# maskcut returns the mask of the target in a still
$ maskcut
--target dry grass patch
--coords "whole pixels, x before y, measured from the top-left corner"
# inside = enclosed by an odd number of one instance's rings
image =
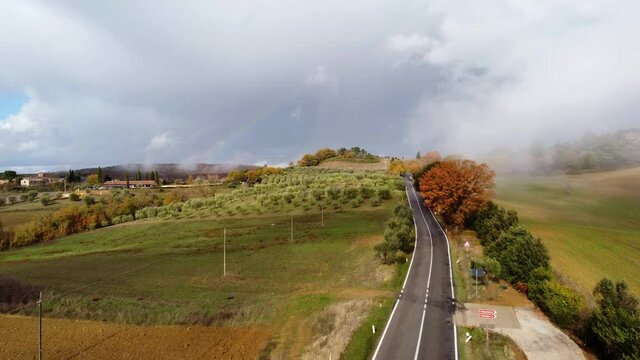
[[[301,359],[309,359],[328,358],[330,356],[337,359],[347,346],[352,335],[355,331],[362,323],[367,316],[368,310],[372,304],[372,300],[368,299],[357,299],[331,305],[316,316],[312,327],[314,334],[314,339],[312,344],[307,347]]]

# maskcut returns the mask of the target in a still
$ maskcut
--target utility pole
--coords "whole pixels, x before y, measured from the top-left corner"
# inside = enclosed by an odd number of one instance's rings
[[[223,243],[223,277],[226,276],[226,228],[224,228]]]
[[[43,294],[41,290],[39,298],[39,301],[37,302],[39,310],[38,309],[39,314],[39,318],[38,333],[39,331],[38,340],[38,360],[42,360],[42,310]]]

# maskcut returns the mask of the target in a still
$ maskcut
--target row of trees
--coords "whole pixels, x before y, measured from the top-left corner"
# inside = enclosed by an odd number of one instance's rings
[[[12,229],[4,230],[0,239],[0,250],[25,246],[46,241],[76,233],[87,231],[114,224],[114,219],[126,215],[134,217],[136,210],[152,205],[161,205],[163,201],[160,197],[148,194],[134,195],[127,192],[123,194],[115,193],[111,199],[102,196],[100,203],[90,196],[85,197],[85,206],[72,205],[57,210],[52,213]]]
[[[518,289],[522,291],[560,326],[586,338],[609,358],[622,359],[632,359],[640,357],[640,314],[638,310],[638,300],[629,293],[625,282],[614,282],[608,279],[602,279],[596,286],[593,292],[599,307],[591,313],[586,307],[583,298],[571,288],[563,284],[551,270],[548,250],[540,240],[532,236],[528,230],[518,223],[517,213],[509,211],[491,202],[469,220],[485,248],[487,256],[498,261],[501,265],[498,275],[511,282]]]
[[[262,182],[263,178],[270,175],[276,175],[281,173],[283,170],[278,168],[265,166],[263,167],[254,169],[238,170],[231,171],[226,178],[226,182],[230,184],[235,184],[246,183],[250,185]]]
[[[402,203],[397,205],[394,209],[393,216],[387,221],[384,236],[384,241],[374,247],[376,255],[381,259],[383,263],[388,264],[405,261],[407,255],[413,251],[415,235],[415,231],[413,215],[411,209],[406,203],[406,198]]]

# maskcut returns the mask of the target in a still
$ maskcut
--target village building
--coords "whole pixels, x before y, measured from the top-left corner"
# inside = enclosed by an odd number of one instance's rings
[[[136,188],[153,188],[157,187],[157,183],[152,180],[129,180],[127,185],[127,181],[115,180],[111,180],[113,181],[108,181],[104,182],[103,187],[106,189],[113,189]]]
[[[20,180],[20,187],[27,187],[42,186],[47,185],[58,182],[62,181],[64,179],[47,177],[44,173],[39,173],[34,177],[26,177]]]

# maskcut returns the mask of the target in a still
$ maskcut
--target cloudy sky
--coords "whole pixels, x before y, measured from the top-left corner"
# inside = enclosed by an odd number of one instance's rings
[[[285,163],[321,146],[362,146],[375,153],[411,156],[417,149],[474,155],[502,145],[523,146],[538,138],[549,143],[577,138],[585,131],[600,131],[640,125],[640,3],[636,1],[553,0],[307,1],[54,1],[9,0],[0,2],[0,168],[45,168],[141,162],[200,162]]]

